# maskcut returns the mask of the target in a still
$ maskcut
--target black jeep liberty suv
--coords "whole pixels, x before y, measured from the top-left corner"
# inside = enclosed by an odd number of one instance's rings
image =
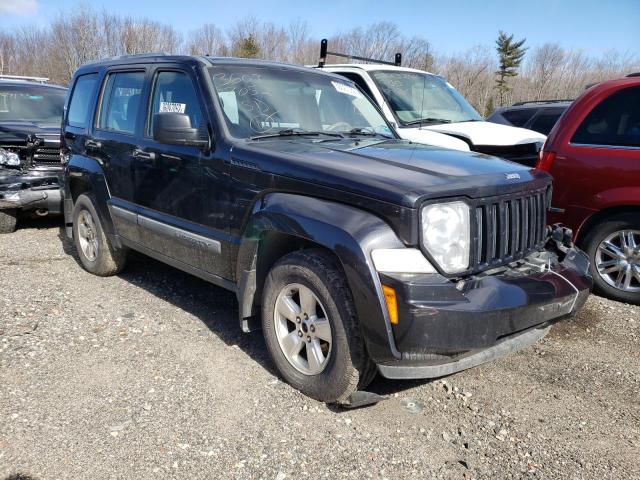
[[[20,215],[29,215],[42,216],[62,213],[61,187],[60,186],[63,169],[60,156],[60,131],[67,88],[46,84],[47,78],[0,75],[0,233],[12,233],[16,228],[17,220]]]
[[[390,379],[438,377],[468,368],[530,344],[544,336],[552,323],[576,312],[586,301],[591,284],[586,256],[570,244],[570,235],[560,227],[548,228],[545,221],[551,193],[551,179],[547,174],[482,154],[447,150],[400,140],[380,112],[352,82],[332,74],[296,66],[242,59],[149,55],[116,58],[82,66],[74,76],[63,125],[62,153],[67,160],[63,203],[68,237],[73,239],[84,269],[101,276],[118,274],[124,266],[128,249],[136,250],[237,293],[240,325],[244,331],[262,328],[269,353],[282,376],[299,391],[326,402],[348,402],[353,392],[365,388],[377,372]]]

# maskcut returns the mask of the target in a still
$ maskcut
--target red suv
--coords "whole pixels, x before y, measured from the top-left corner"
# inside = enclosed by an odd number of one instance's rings
[[[541,153],[537,168],[551,173],[555,179],[550,221],[560,222],[573,229],[575,240],[589,255],[595,290],[600,294],[629,303],[640,304],[640,75],[634,74],[626,78],[601,83],[584,92],[569,108],[551,131]]]

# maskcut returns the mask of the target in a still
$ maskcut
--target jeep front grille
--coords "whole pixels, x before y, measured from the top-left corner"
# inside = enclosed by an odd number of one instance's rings
[[[33,155],[33,161],[35,165],[60,165],[61,163],[60,151],[59,147],[53,147],[47,146],[37,148]]]
[[[485,202],[476,205],[473,214],[472,233],[474,240],[472,245],[470,270],[476,272],[508,263],[522,258],[543,246],[546,240],[546,228],[547,224],[546,215],[551,195],[551,187],[535,191],[492,198]]]

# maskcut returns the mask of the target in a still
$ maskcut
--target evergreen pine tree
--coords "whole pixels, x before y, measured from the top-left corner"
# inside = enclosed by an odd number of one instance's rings
[[[525,54],[526,48],[523,48],[526,39],[514,41],[513,34],[509,35],[500,30],[496,45],[496,49],[499,59],[499,70],[495,73],[499,76],[496,80],[496,87],[499,93],[500,106],[502,106],[504,101],[504,94],[508,92],[511,88],[507,81],[509,77],[513,77],[517,76],[517,68],[520,66]]]
[[[260,53],[260,49],[257,43],[253,34],[249,34],[249,36],[241,39],[236,49],[235,56],[245,58],[257,58]]]

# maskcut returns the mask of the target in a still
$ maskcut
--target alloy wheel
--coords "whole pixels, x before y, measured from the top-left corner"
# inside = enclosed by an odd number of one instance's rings
[[[98,253],[98,246],[95,223],[90,213],[86,210],[82,210],[78,217],[78,238],[81,250],[87,259],[92,262],[96,260]]]
[[[623,230],[609,234],[598,246],[595,256],[595,261],[598,273],[605,282],[613,287],[626,292],[640,292],[640,230]]]
[[[328,363],[331,352],[332,340],[331,327],[324,308],[318,298],[311,289],[301,284],[289,284],[282,289],[277,298],[274,313],[274,323],[278,343],[285,357],[294,368],[305,375],[316,375],[322,372]]]

